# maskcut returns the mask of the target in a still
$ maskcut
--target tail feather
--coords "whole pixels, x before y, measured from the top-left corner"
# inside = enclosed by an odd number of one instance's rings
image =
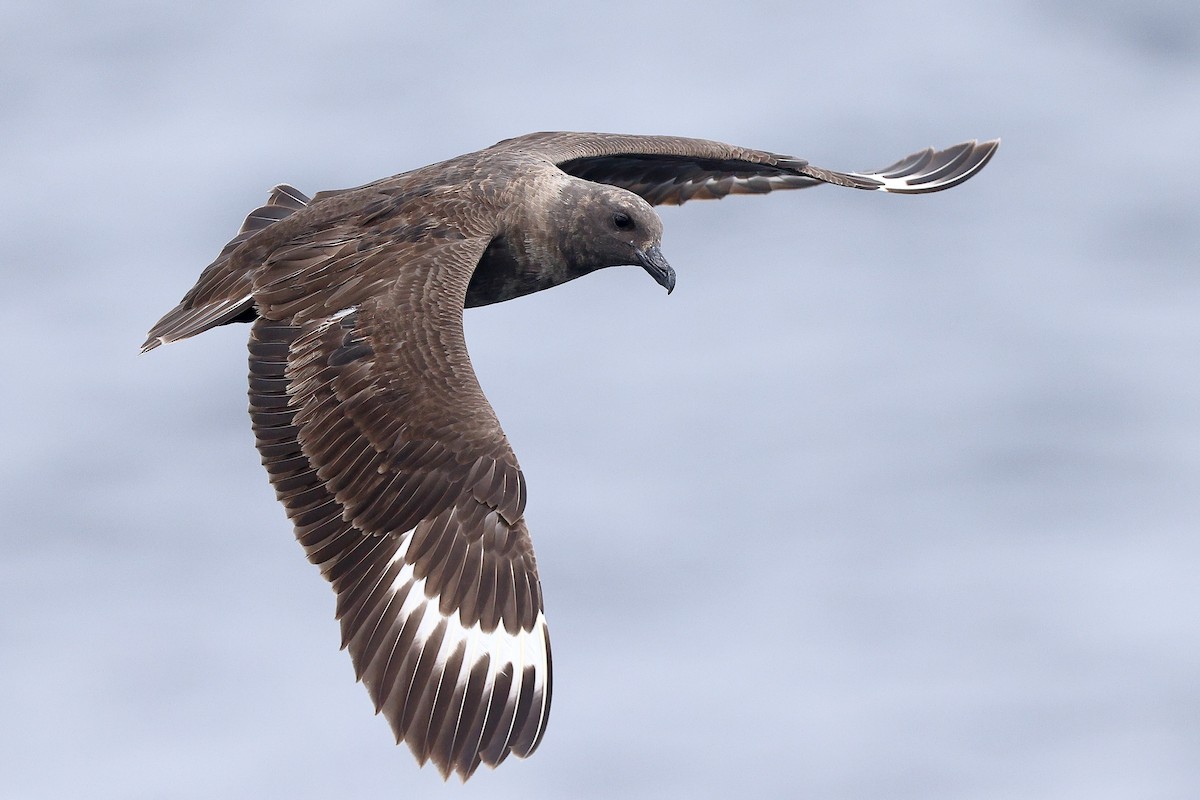
[[[245,269],[233,263],[233,255],[243,244],[265,228],[307,206],[311,200],[304,194],[286,183],[273,188],[266,204],[249,213],[237,235],[226,244],[217,257],[204,271],[195,285],[177,306],[161,318],[149,331],[147,340],[142,344],[142,353],[164,344],[193,336],[211,328],[237,320],[252,318],[254,306],[252,278]]]

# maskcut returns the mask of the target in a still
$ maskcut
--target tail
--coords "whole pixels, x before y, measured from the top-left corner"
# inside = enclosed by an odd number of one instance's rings
[[[224,247],[218,256],[203,272],[195,285],[177,306],[165,315],[151,328],[141,350],[146,352],[164,344],[193,336],[211,328],[234,321],[251,321],[255,316],[251,276],[245,269],[234,265],[232,257],[242,244],[263,229],[309,205],[310,198],[289,185],[279,185],[273,189],[266,204],[250,213],[236,236]]]

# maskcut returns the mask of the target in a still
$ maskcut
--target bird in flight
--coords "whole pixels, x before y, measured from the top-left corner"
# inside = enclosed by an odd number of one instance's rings
[[[539,576],[525,519],[526,487],[518,462],[473,372],[463,336],[462,309],[513,299],[615,265],[638,265],[670,293],[677,277],[660,250],[662,223],[651,206],[827,184],[903,194],[941,191],[969,179],[993,157],[998,140],[923,150],[875,172],[839,172],[817,167],[800,158],[681,137],[552,132],[511,138],[485,149],[358,187],[306,196],[288,185],[277,186],[179,303],[151,328],[143,352],[231,322],[250,322],[249,410],[261,459],[308,558],[333,586],[344,647],[376,707],[419,760],[466,780],[478,767],[532,754],[545,732],[551,698],[551,654]]]

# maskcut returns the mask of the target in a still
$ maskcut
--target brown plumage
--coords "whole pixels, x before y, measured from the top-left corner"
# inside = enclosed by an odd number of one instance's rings
[[[463,339],[462,310],[545,289],[607,266],[638,264],[669,291],[676,277],[659,250],[662,228],[652,205],[826,184],[901,193],[931,192],[954,186],[975,174],[993,155],[999,142],[966,143],[940,151],[925,150],[875,173],[841,173],[814,167],[801,159],[696,139],[569,133],[539,133],[503,141],[490,148],[353,189],[318,193],[313,199],[282,185],[253,213],[181,302],[151,329],[143,351],[234,321],[253,322],[250,338],[250,414],[263,462],[308,557],[334,586],[344,645],[373,701],[421,762],[432,760],[445,777],[456,771],[465,781],[482,762],[494,766],[511,753],[526,757],[538,746],[548,717],[552,685],[549,641],[534,554],[524,520],[525,484],[518,463],[474,375]]]

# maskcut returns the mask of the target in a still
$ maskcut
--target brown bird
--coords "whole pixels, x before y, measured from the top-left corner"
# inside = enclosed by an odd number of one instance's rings
[[[511,753],[528,757],[544,735],[551,697],[550,647],[536,562],[523,514],[527,495],[521,469],[472,369],[462,331],[462,308],[490,304],[546,289],[605,267],[638,264],[670,293],[677,277],[660,250],[662,225],[652,205],[829,184],[906,194],[940,191],[965,181],[987,164],[999,141],[923,150],[877,172],[845,173],[818,168],[798,158],[688,138],[577,133],[536,133],[500,142],[489,148],[355,188],[317,193],[311,200],[290,186],[277,186],[179,303],[150,330],[143,352],[229,322],[250,322],[250,413],[261,458],[309,559],[333,585],[343,644],[377,708],[422,764],[431,759],[445,778],[454,770],[465,781],[482,762],[495,767]]]

